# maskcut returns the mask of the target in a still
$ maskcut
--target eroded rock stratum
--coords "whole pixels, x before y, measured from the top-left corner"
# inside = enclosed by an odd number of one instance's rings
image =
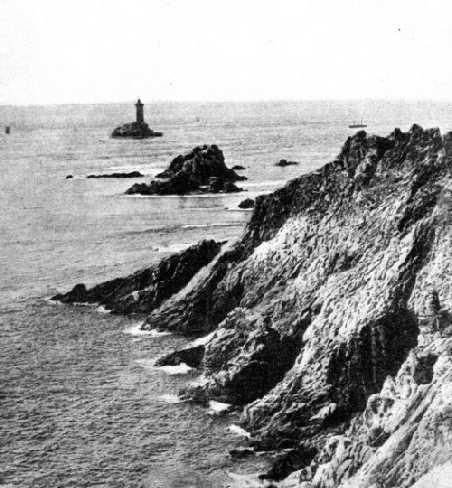
[[[357,488],[410,487],[434,466],[449,459],[452,448],[451,316],[452,304],[452,133],[442,136],[438,129],[424,130],[416,125],[406,134],[397,129],[387,137],[369,136],[363,130],[347,140],[335,161],[310,174],[301,176],[273,194],[259,197],[243,239],[221,252],[196,285],[150,312],[145,327],[165,328],[185,334],[213,333],[204,348],[204,380],[198,385],[182,393],[199,401],[216,400],[243,405],[242,425],[252,436],[255,449],[292,449],[287,478],[277,486],[324,488],[351,487]]]

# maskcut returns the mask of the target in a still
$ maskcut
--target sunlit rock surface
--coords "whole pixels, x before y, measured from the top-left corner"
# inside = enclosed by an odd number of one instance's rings
[[[451,230],[452,192],[452,133],[442,136],[438,129],[424,130],[415,124],[407,134],[397,129],[387,137],[371,136],[362,131],[347,140],[337,158],[317,171],[302,176],[270,195],[257,197],[253,214],[243,238],[217,255],[182,291],[151,311],[143,327],[165,329],[186,334],[211,334],[203,344],[204,354],[199,365],[204,367],[204,379],[184,390],[184,396],[206,404],[212,401],[243,406],[242,427],[251,434],[251,445],[256,450],[280,450],[285,453],[265,476],[278,486],[313,488],[369,488],[423,486],[427,474],[449,460],[451,451],[452,389],[451,377],[452,323],[452,234]]]
[[[258,198],[244,238],[220,257],[207,278],[181,300],[153,312],[147,322],[185,333],[217,331],[206,345],[204,383],[191,389],[192,398],[245,404],[242,426],[252,434],[255,449],[290,449],[317,454],[306,458],[306,463],[286,480],[293,486],[338,487],[410,486],[440,460],[449,427],[449,409],[452,416],[448,331],[452,301],[452,235],[450,231],[452,135],[442,137],[438,129],[425,130],[415,125],[407,134],[396,129],[389,137],[370,136],[362,131],[347,140],[336,160],[311,174],[300,177],[272,195]]]

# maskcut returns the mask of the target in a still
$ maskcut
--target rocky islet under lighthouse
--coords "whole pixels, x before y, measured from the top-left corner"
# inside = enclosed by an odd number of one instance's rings
[[[135,105],[136,109],[136,122],[127,123],[115,129],[112,134],[112,138],[129,138],[138,139],[154,137],[159,137],[163,136],[163,132],[157,132],[150,129],[148,124],[144,120],[144,111],[143,109],[144,105],[139,98]]]

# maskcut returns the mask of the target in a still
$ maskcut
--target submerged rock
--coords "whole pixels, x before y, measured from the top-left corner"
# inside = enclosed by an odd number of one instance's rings
[[[298,165],[299,163],[295,161],[289,161],[285,159],[281,159],[278,163],[275,164],[275,166],[284,167],[291,165]]]
[[[238,448],[230,450],[229,453],[232,458],[237,459],[241,459],[249,457],[256,455],[255,454],[254,450],[249,448],[245,448],[241,447],[243,448]]]
[[[88,175],[87,178],[140,178],[144,176],[138,171],[131,171],[133,172],[125,173],[118,173],[106,174],[92,175]]]
[[[184,156],[179,156],[172,160],[168,169],[156,176],[158,178],[163,178],[167,181],[151,181],[149,185],[143,183],[134,185],[126,191],[126,194],[159,195],[183,194],[204,192],[215,193],[224,192],[226,193],[243,191],[233,183],[239,181],[246,180],[246,177],[237,175],[234,170],[227,168],[225,164],[223,153],[216,145],[199,147]]]

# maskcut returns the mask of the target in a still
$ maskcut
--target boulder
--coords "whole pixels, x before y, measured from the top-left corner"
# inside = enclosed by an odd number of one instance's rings
[[[190,347],[178,350],[171,353],[157,360],[156,365],[159,366],[177,366],[184,363],[190,367],[198,368],[201,364],[204,357],[205,349],[205,345],[200,345],[198,346]]]
[[[245,209],[249,209],[254,207],[255,203],[254,199],[248,198],[244,200],[237,206],[240,208]]]

